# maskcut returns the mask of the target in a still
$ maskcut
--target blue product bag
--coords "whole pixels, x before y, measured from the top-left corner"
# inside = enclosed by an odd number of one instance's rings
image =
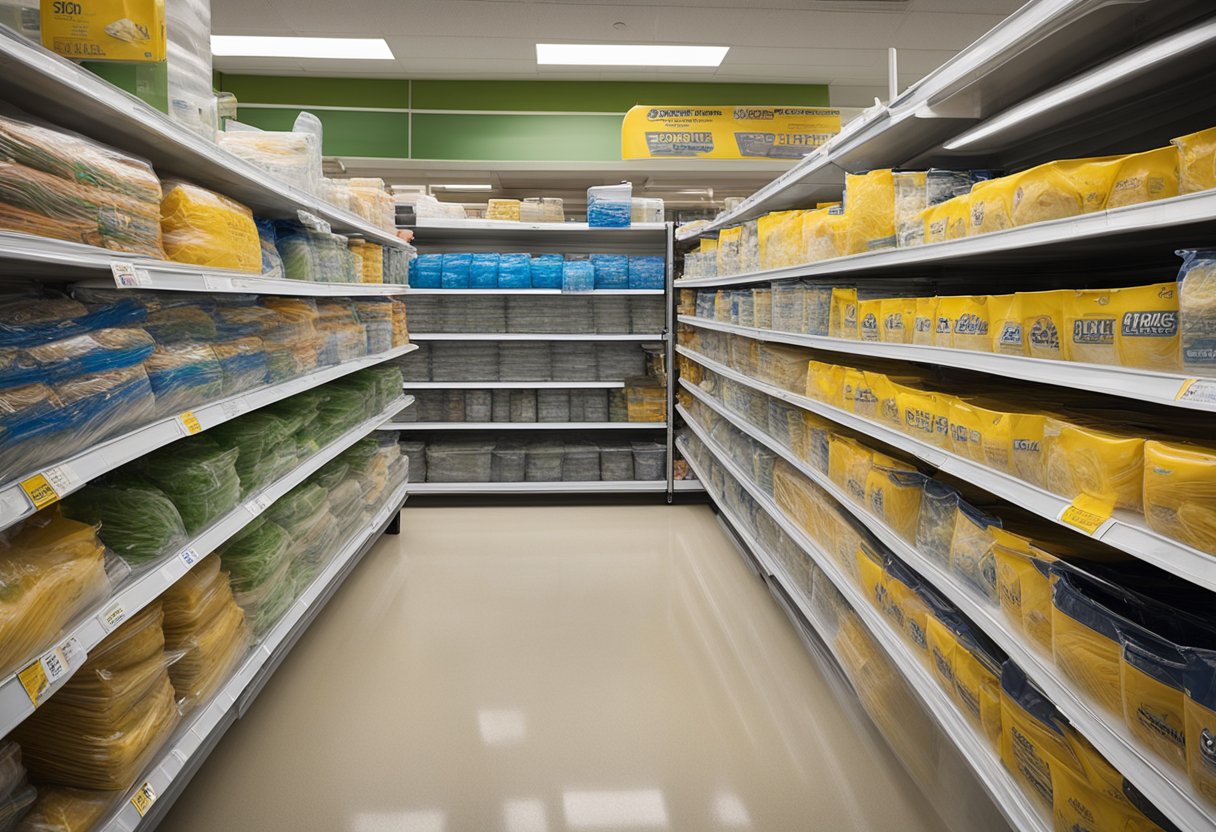
[[[561,289],[563,285],[563,272],[564,260],[561,254],[544,254],[531,257],[531,288]]]
[[[628,285],[630,289],[665,289],[665,259],[660,256],[636,256],[630,258],[629,263]]]
[[[422,254],[415,258],[410,264],[408,284],[411,288],[428,289],[439,289],[442,285],[442,278],[443,254]]]
[[[524,253],[509,253],[500,255],[497,277],[497,287],[504,289],[530,289],[532,285],[531,269],[532,263],[531,255]]]
[[[595,271],[591,260],[579,259],[581,260],[566,260],[563,265],[562,288],[563,292],[589,292],[595,288]]]
[[[499,253],[472,253],[471,263],[469,271],[469,287],[473,289],[494,289],[498,286],[500,263],[500,257]]]
[[[605,254],[592,254],[591,259],[594,269],[595,289],[624,289],[629,288],[629,259],[627,255]]]
[[[468,289],[470,284],[470,270],[472,259],[472,253],[444,253],[442,259],[441,289]]]

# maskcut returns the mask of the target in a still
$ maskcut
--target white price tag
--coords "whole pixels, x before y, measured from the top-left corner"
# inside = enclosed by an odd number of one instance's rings
[[[247,506],[248,510],[255,515],[259,515],[268,509],[275,501],[266,494],[259,494],[250,500]]]
[[[179,553],[179,557],[188,570],[192,568],[201,558],[195,550],[188,548],[183,550]]]
[[[1176,401],[1206,403],[1216,403],[1216,379],[1188,379],[1182,386],[1176,397]]]
[[[86,657],[86,653],[75,637],[70,637],[61,644],[59,650],[66,660],[69,668],[75,668],[82,664]]]
[[[99,618],[100,622],[107,633],[111,632],[127,619],[127,612],[124,605],[120,603],[115,603],[105,610]]]
[[[136,269],[134,263],[124,262],[111,262],[111,268],[116,287],[122,288],[135,288],[146,285],[150,282],[147,273]]]
[[[247,410],[246,405],[241,401],[235,400],[222,403],[220,408],[226,419],[232,419],[243,414]]]
[[[203,280],[205,288],[210,291],[217,291],[222,292],[231,291],[235,288],[232,279],[223,277],[204,275]]]
[[[63,495],[73,490],[83,482],[82,477],[75,472],[67,463],[46,469],[42,473],[58,494]]]

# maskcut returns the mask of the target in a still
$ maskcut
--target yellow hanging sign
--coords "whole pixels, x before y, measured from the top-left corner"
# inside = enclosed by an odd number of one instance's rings
[[[622,156],[624,160],[658,158],[772,159],[797,159],[806,155],[840,132],[840,111],[832,108],[727,106],[719,107],[673,107],[640,105],[634,107],[625,115],[622,126]]]

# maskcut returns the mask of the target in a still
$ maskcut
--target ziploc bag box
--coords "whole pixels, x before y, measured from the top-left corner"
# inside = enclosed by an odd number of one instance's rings
[[[162,62],[166,60],[166,29],[164,0],[40,0],[42,46],[68,58],[77,59],[142,62]]]

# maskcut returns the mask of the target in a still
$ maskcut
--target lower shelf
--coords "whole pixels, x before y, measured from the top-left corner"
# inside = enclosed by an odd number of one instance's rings
[[[619,493],[664,492],[668,489],[666,480],[648,481],[545,482],[519,482],[513,483],[499,482],[477,483],[419,483],[409,485],[409,494],[494,494],[517,493]]]
[[[455,430],[478,431],[527,430],[623,430],[627,429],[644,430],[661,430],[667,427],[667,422],[499,422],[481,423],[459,422],[388,422],[381,427],[385,430],[418,431],[448,431]]]
[[[408,488],[407,482],[397,488],[369,524],[368,528],[349,540],[239,667],[211,701],[183,723],[143,777],[109,818],[97,828],[105,832],[130,832],[137,829],[154,829],[230,726],[242,715],[264,682],[345,579],[393,521],[406,499]],[[137,807],[136,794],[142,797],[143,812]]]
[[[677,480],[673,482],[673,491],[678,492],[705,492],[706,488],[700,480],[694,479],[689,480]]]

